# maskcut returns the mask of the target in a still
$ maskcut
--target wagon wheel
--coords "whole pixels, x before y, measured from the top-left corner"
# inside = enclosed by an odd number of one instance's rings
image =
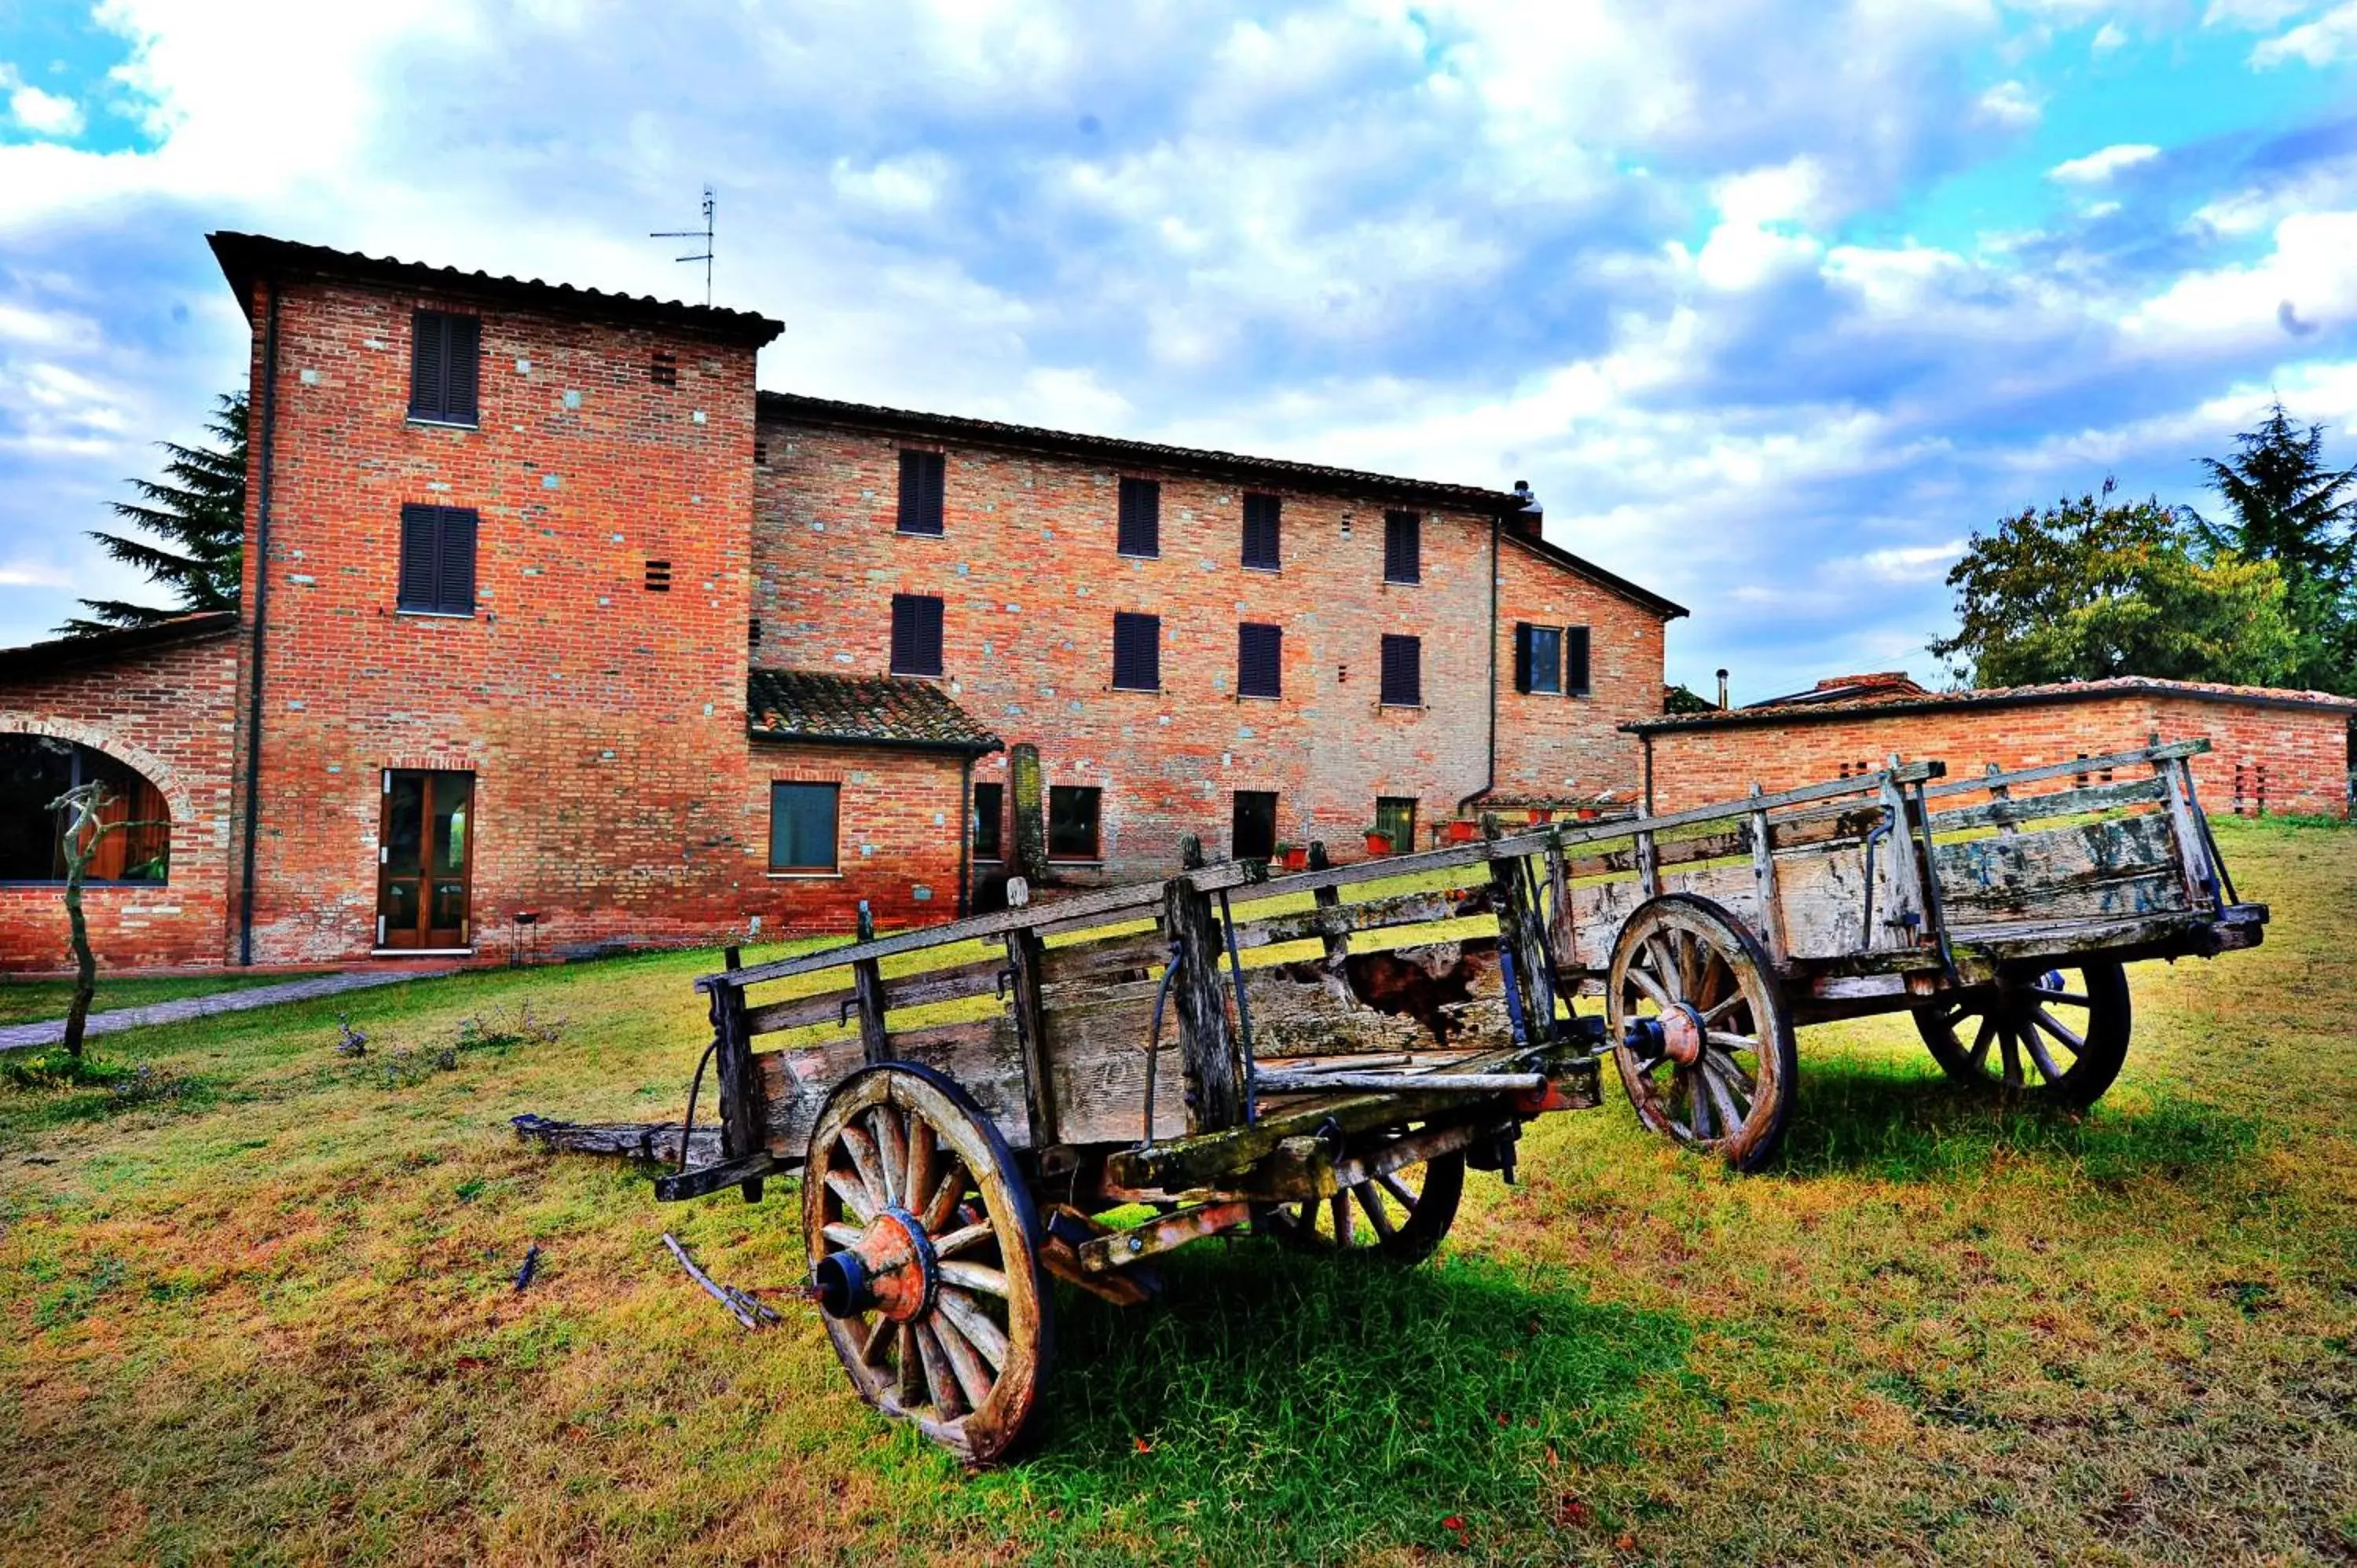
[[[1797,1063],[1792,1025],[1770,959],[1753,934],[1719,906],[1692,895],[1672,894],[1651,899],[1630,916],[1614,945],[1607,993],[1609,1021],[1618,1065],[1633,1108],[1644,1125],[1690,1148],[1717,1151],[1739,1171],[1757,1171],[1770,1160],[1781,1139],[1796,1090]]]
[[[2114,1082],[2126,1058],[2132,1024],[2129,988],[2121,962],[2088,960],[2073,968],[2001,972],[1995,983],[1973,989],[1914,1014],[1917,1027],[1932,1054],[1950,1077],[1975,1087],[2022,1094],[2078,1110],[2092,1105]]]
[[[961,1089],[926,1068],[895,1062],[867,1068],[845,1079],[829,1097],[813,1128],[802,1187],[812,1286],[835,1348],[861,1398],[887,1414],[907,1420],[972,1466],[995,1462],[1020,1441],[1044,1379],[1050,1341],[1050,1306],[1035,1251],[1039,1232],[1031,1197],[997,1129]]]
[[[1260,1224],[1281,1244],[1297,1251],[1378,1257],[1414,1263],[1431,1256],[1451,1227],[1461,1199],[1465,1168],[1464,1155],[1456,1153],[1396,1166],[1325,1198],[1265,1208],[1259,1212]],[[1383,1147],[1379,1143],[1359,1152],[1361,1157]]]

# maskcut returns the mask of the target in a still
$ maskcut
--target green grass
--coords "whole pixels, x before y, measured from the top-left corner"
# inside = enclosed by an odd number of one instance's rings
[[[662,1208],[628,1168],[521,1148],[504,1121],[522,1110],[586,1120],[675,1117],[707,1026],[689,983],[713,954],[657,954],[556,970],[476,974],[108,1038],[108,1059],[181,1086],[140,1099],[94,1086],[0,1092],[0,1559],[48,1562],[2331,1562],[2357,1555],[2357,976],[2345,956],[2357,892],[2357,834],[2272,822],[2217,827],[2237,883],[2277,916],[2259,950],[2134,971],[2137,1034],[2123,1081],[2086,1117],[2007,1111],[1951,1090],[1900,1018],[1805,1030],[1800,1108],[1779,1166],[1745,1179],[1647,1139],[1620,1104],[1533,1124],[1514,1188],[1479,1176],[1437,1262],[1410,1271],[1327,1264],[1243,1240],[1175,1254],[1163,1303],[1125,1311],[1063,1292],[1045,1431],[1022,1463],[974,1478],[856,1402],[810,1312],[785,1293],[800,1271],[793,1188]],[[659,1244],[673,1230],[716,1278],[770,1292],[785,1324],[749,1337],[685,1280]],[[556,1042],[464,1034],[464,1019],[523,1003],[566,1024]],[[372,1036],[367,1058],[334,1053],[338,1011]],[[535,1243],[541,1272],[521,1294],[511,1278]]]
[[[300,973],[242,974],[211,974],[179,976],[113,976],[101,972],[92,1011],[134,1007],[306,978]],[[0,1026],[63,1018],[69,1009],[73,984],[70,979],[39,979],[0,982]]]

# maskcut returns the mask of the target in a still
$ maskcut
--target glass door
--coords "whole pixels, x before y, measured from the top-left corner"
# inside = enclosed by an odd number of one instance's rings
[[[384,776],[377,946],[381,949],[454,949],[470,946],[469,896],[473,778],[470,773],[388,769]]]

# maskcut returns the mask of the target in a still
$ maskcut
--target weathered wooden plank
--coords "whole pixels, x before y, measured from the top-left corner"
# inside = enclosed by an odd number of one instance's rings
[[[1934,833],[1948,833],[1986,826],[2004,829],[2029,822],[2163,800],[2167,790],[2161,779],[2154,778],[2023,797],[2011,796],[2011,786],[1998,780],[1989,780],[1990,792],[1996,798],[1982,803],[1934,812],[1930,819]]]
[[[2161,913],[2188,908],[2187,895],[2175,854],[2170,823],[2165,816],[2148,814],[1937,846],[1935,855],[1943,899],[1956,924],[1969,925],[2016,918],[2109,918]]]
[[[1554,956],[1546,942],[1545,930],[1534,905],[1527,856],[1491,862],[1492,903],[1495,907],[1501,950],[1512,954],[1513,971],[1509,1015],[1511,1028],[1513,1004],[1520,1004],[1526,1036],[1521,1043],[1528,1045],[1545,1044],[1553,1038],[1556,1006]],[[1495,817],[1484,816],[1484,829],[1494,839],[1498,833]]]
[[[710,1165],[720,1160],[720,1129],[706,1123],[687,1135],[683,1157],[681,1123],[572,1123],[527,1113],[510,1118],[519,1138],[557,1153],[574,1153],[678,1165]]]
[[[1204,892],[1181,876],[1166,885],[1164,927],[1181,953],[1179,971],[1170,988],[1178,1029],[1190,1132],[1205,1133],[1242,1126],[1248,1119],[1246,1068],[1239,1037],[1232,1024],[1221,969],[1223,960],[1221,925]]]
[[[746,1024],[745,998],[741,989],[727,988],[713,992],[709,1012],[714,1029],[714,1063],[724,1157],[734,1161],[762,1149],[765,1115],[761,1080],[752,1063],[751,1037]],[[761,1189],[759,1178],[747,1181],[743,1188],[748,1201],[757,1200]],[[739,960],[737,948],[726,949],[726,961],[733,971]]]
[[[1069,1001],[1050,1001],[1047,1010],[1048,1073],[1057,1110],[1059,1140],[1070,1144],[1130,1142],[1145,1137],[1146,1042],[1159,981],[1103,988],[1097,994]],[[1153,1136],[1159,1138],[1182,1136],[1187,1131],[1184,1071],[1175,1015],[1167,1008],[1161,1034]]]
[[[856,1001],[856,992],[848,986],[810,995],[748,1007],[745,1012],[748,1035],[756,1036],[822,1024],[848,1027],[848,1010]]]
[[[1996,777],[2011,788],[2068,776],[2192,757],[2208,752],[2212,747],[2207,738],[2195,738],[2005,772]],[[1935,799],[1986,790],[1990,780],[1985,775],[1926,785],[1926,796]]]
[[[983,995],[994,995],[999,993],[1001,977],[1008,967],[1001,958],[990,958],[946,969],[898,978],[886,977],[883,981],[883,1001],[888,1014]]]
[[[1315,940],[1329,942],[1360,931],[1425,925],[1492,912],[1492,902],[1484,888],[1475,893],[1420,892],[1359,903],[1338,902],[1313,909],[1250,922],[1239,916],[1235,939],[1240,949],[1251,949]]]
[[[1787,932],[1788,921],[1779,896],[1777,872],[1769,812],[1757,810],[1749,821],[1755,900],[1760,914],[1760,931],[1772,961],[1782,965],[1792,953]],[[1756,782],[1751,789],[1756,799],[1761,792]]]
[[[1049,1052],[1043,997],[1042,948],[1039,938],[1028,930],[1017,930],[1007,934],[1006,951],[1012,976],[1012,996],[1007,1016],[1020,1054],[1028,1120],[1034,1141],[1042,1147],[1060,1141],[1049,1058]]]
[[[1427,1049],[1443,1040],[1502,1047],[1512,1040],[1494,944],[1453,941],[1345,956],[1339,966],[1321,959],[1247,971],[1246,983],[1258,1050],[1264,1057],[1313,1056]]]
[[[1158,929],[1089,942],[1045,949],[1041,956],[1042,983],[1053,986],[1083,980],[1140,973],[1162,966],[1168,959],[1169,942]]]
[[[854,983],[855,1004],[866,1060],[871,1064],[891,1059],[879,963],[873,956],[857,959],[851,965]],[[870,904],[863,898],[857,906],[857,946],[872,946],[876,934]]]

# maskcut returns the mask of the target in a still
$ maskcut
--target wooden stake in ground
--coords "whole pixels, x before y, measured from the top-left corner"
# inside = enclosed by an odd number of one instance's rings
[[[62,833],[62,850],[67,867],[63,898],[69,919],[70,946],[76,961],[76,982],[69,1010],[62,1047],[68,1058],[81,1058],[87,1021],[95,993],[96,961],[90,944],[81,896],[87,871],[107,834],[136,828],[169,825],[154,822],[102,822],[99,816],[111,800],[103,781],[94,781],[70,789],[50,803],[51,811],[71,813],[71,822]]]

